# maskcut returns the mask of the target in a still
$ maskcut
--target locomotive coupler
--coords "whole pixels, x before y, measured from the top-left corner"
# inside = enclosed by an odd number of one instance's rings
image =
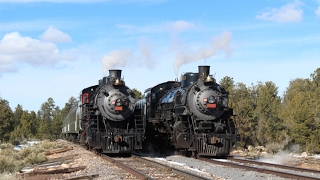
[[[114,142],[118,143],[121,142],[122,142],[122,136],[121,135],[118,135],[114,136]]]

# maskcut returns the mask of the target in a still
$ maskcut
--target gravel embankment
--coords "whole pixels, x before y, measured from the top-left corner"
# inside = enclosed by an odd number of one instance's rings
[[[74,172],[61,174],[56,174],[50,175],[50,174],[25,177],[24,180],[32,180],[45,179],[56,180],[72,178],[86,176],[94,175],[98,174],[99,176],[92,179],[99,180],[118,180],[131,179],[135,180],[137,178],[129,173],[106,161],[92,152],[89,151],[78,145],[72,144],[66,141],[60,140],[59,139],[59,143],[71,145],[74,149],[63,153],[54,154],[47,157],[51,159],[63,157],[70,155],[77,154],[72,162],[67,164],[63,164],[57,167],[50,167],[51,169],[56,168],[54,169],[61,168],[70,168],[82,166],[86,166],[86,169]]]
[[[92,152],[86,150],[82,147],[63,140],[59,140],[60,143],[67,144],[73,146],[73,150],[68,151],[63,153],[54,154],[47,157],[50,159],[68,156],[74,154],[78,155],[74,157],[72,162],[60,165],[60,167],[51,167],[54,168],[64,168],[73,167],[86,166],[86,169],[70,173],[51,175],[32,176],[24,178],[26,180],[51,179],[51,180],[66,179],[84,176],[95,175],[99,175],[92,179],[97,180],[124,180],[130,179],[135,180],[137,178],[129,173],[106,161]],[[257,172],[249,171],[218,165],[213,164],[201,161],[197,159],[189,158],[177,155],[173,155],[165,158],[154,157],[150,157],[146,156],[145,158],[154,160],[161,163],[177,168],[188,171],[191,171],[207,178],[219,180],[225,179],[232,180],[254,180],[258,179],[279,180],[284,180],[287,178],[282,178],[267,174]]]
[[[258,179],[264,180],[262,179],[275,180],[288,180],[285,178],[283,178],[272,175],[257,172],[251,171],[247,171],[239,169],[217,165],[201,161],[196,159],[188,158],[177,155],[172,155],[174,156],[169,156],[165,158],[155,158],[158,162],[167,164],[174,167],[178,168],[182,168],[187,171],[193,171],[198,172],[198,174],[203,176],[206,177],[210,177],[214,179],[219,179],[219,180],[223,179],[234,180],[254,180]]]

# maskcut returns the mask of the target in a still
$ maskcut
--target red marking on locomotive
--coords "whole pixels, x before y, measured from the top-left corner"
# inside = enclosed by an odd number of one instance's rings
[[[82,103],[89,103],[89,93],[83,93],[82,96]]]
[[[206,107],[209,108],[216,108],[216,104],[208,104],[210,103],[206,104]]]
[[[113,108],[117,111],[122,111],[123,109],[123,107],[121,106],[116,106]]]

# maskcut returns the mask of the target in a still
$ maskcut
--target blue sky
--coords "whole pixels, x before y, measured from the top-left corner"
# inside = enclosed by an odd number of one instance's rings
[[[135,88],[142,92],[146,89],[159,83],[177,78],[184,72],[198,72],[198,65],[211,65],[211,72],[219,82],[223,77],[228,76],[234,78],[235,82],[242,82],[249,86],[253,83],[271,81],[278,85],[280,97],[284,92],[292,79],[307,78],[320,66],[320,0],[300,0],[218,1],[211,0],[203,1],[187,0],[183,1],[163,0],[6,0],[0,0],[0,97],[9,101],[12,110],[19,104],[26,110],[39,110],[42,103],[46,102],[49,97],[53,98],[56,105],[62,108],[71,96],[77,97],[83,88],[97,84],[99,79],[108,74],[108,70],[113,68],[122,69],[122,76],[130,88]]]

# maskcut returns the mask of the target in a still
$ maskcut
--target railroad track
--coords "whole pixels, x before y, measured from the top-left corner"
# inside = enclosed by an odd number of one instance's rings
[[[178,169],[177,168],[169,167],[160,163],[146,159],[143,158],[136,155],[133,155],[129,158],[112,158],[108,156],[102,154],[102,158],[131,173],[137,177],[141,179],[167,179],[174,180],[172,179],[183,180],[209,180],[208,178],[202,177],[196,174]]]
[[[206,178],[187,172],[160,164],[154,161],[150,162],[149,157],[148,159],[139,157],[139,154],[133,154],[131,158],[111,158],[100,154],[96,152],[98,155],[135,176],[140,179],[206,179]],[[252,160],[241,159],[230,157],[226,160],[216,160],[198,157],[198,160],[206,161],[215,164],[242,169],[253,171],[261,173],[270,174],[280,177],[295,179],[306,180],[320,179],[320,171],[289,166],[260,162]]]
[[[144,180],[151,179],[166,179],[175,180],[173,179],[182,180],[209,180],[208,178],[200,176],[196,174],[179,169],[172,167],[144,158],[138,154],[136,153],[131,154],[131,157],[122,157],[112,158],[104,154],[102,154],[98,152],[93,149],[92,149],[88,150],[93,152],[97,155],[110,162],[120,168],[130,173],[139,179],[146,179]],[[69,142],[68,140],[68,143],[74,144],[74,142]],[[81,148],[87,148],[85,147],[81,146],[83,147]]]
[[[319,180],[320,178],[320,171],[308,169],[294,167],[276,164],[268,163],[261,162],[243,159],[240,159],[229,157],[225,160],[210,159],[208,158],[199,157],[198,159],[207,162],[220,165],[243,169],[262,173],[271,174],[281,177],[294,179],[305,180]]]
[[[139,179],[143,179],[147,180],[152,179],[166,179],[175,180],[173,179],[182,180],[209,180],[209,179],[190,172],[185,171],[159,163],[155,161],[150,160],[143,158],[138,154],[131,154],[131,157],[120,157],[113,158],[106,155],[98,152],[93,149],[92,149],[88,150],[93,152],[97,155],[110,162],[120,168],[123,169],[128,172],[135,176]],[[68,143],[73,144],[75,143],[73,142],[67,141]],[[81,147],[85,149],[86,147],[82,146]]]

